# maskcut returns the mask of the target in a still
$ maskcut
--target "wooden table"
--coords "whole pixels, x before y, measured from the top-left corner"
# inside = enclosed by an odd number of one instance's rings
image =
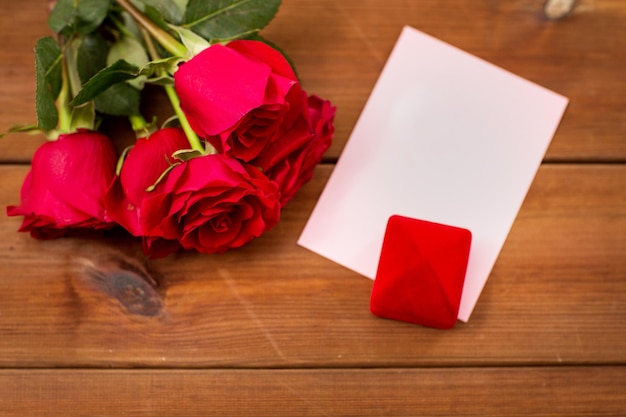
[[[571,14],[557,20],[547,19],[542,0],[285,0],[277,18],[263,33],[287,52],[295,62],[305,89],[332,100],[338,107],[335,142],[313,178],[285,210],[279,226],[247,247],[219,257],[184,253],[155,262],[141,257],[138,242],[122,235],[104,240],[73,239],[40,242],[16,231],[21,219],[0,217],[0,415],[132,416],[247,416],[587,415],[626,416],[626,4],[623,0],[579,0]],[[404,24],[412,26],[570,98],[569,107],[469,322],[444,331],[373,317],[367,308],[372,282],[296,245],[297,239]],[[17,122],[34,122],[34,68],[32,50],[36,38],[48,34],[46,0],[0,1],[0,131]],[[13,135],[0,140],[1,205],[16,204],[32,152],[44,140],[39,136]],[[128,272],[97,279],[92,270],[117,271],[125,265]],[[144,272],[159,281],[156,290],[144,283]]]

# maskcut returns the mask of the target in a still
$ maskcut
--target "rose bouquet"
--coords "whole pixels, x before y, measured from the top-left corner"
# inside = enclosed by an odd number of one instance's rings
[[[24,216],[20,230],[42,239],[120,227],[142,240],[145,253],[155,258],[183,249],[217,254],[241,246],[264,233],[278,223],[281,210],[310,177],[331,142],[335,109],[330,102],[304,92],[288,58],[259,35],[259,31],[273,19],[281,0],[238,1],[172,0],[59,0],[52,5],[48,23],[57,36],[41,38],[35,46],[37,126],[17,126],[11,130],[42,132],[49,138],[33,155],[32,165],[21,189],[21,204],[7,207],[8,216]],[[174,116],[166,120],[145,120],[140,109],[146,84],[163,88],[172,106]],[[110,117],[127,117],[137,138],[132,145],[118,152],[115,139],[105,135],[102,128]]]

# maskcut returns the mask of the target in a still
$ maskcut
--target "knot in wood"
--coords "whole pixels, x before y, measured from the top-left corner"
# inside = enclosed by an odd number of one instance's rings
[[[119,300],[130,313],[145,316],[155,316],[160,312],[162,305],[160,297],[155,288],[147,282],[140,276],[132,272],[118,270],[120,271],[110,271],[105,279],[108,284],[108,293],[112,296]]]
[[[157,283],[143,266],[136,261],[119,256],[113,256],[94,261],[83,258],[79,261],[83,266],[84,276],[90,284],[108,296],[117,300],[130,314],[152,317],[159,315],[163,307],[161,297],[157,289]]]

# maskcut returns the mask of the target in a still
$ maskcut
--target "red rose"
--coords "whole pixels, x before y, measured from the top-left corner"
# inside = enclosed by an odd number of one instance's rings
[[[33,237],[45,239],[63,236],[70,230],[85,229],[105,229],[113,226],[105,212],[103,201],[103,196],[115,176],[116,153],[109,139],[100,133],[84,130],[62,135],[55,141],[46,142],[37,149],[33,156],[31,170],[26,176],[21,191],[21,206],[8,206],[7,211],[8,216],[25,216],[19,231],[29,231]]]
[[[173,164],[177,162],[171,155],[176,151],[190,147],[182,129],[176,128],[167,128],[156,131],[148,138],[139,138],[124,160],[120,174],[106,195],[105,203],[109,217],[135,236],[146,236],[140,224],[140,208],[142,200],[150,193],[146,190],[155,184],[162,174]]]
[[[205,253],[221,253],[231,248],[239,247],[259,236],[278,222],[280,214],[279,195],[276,184],[271,181],[256,168],[219,154],[214,154],[195,158],[174,167],[160,184],[143,199],[140,210],[142,227],[146,235],[171,240],[177,239],[184,249],[193,249]],[[153,245],[148,241],[148,250]]]
[[[174,75],[175,87],[181,102],[181,106],[194,130],[208,141],[221,153],[241,159],[247,162],[256,157],[289,129],[301,113],[306,111],[306,98],[290,65],[280,53],[262,42],[246,40],[232,41],[225,46],[218,44],[211,46],[180,66]]]
[[[328,101],[323,100],[316,96],[311,96],[308,100],[308,113],[299,118],[298,122],[258,158],[251,163],[261,167],[269,178],[277,183],[281,191],[281,205],[283,206],[291,199],[304,183],[308,182],[312,177],[314,168],[322,159],[324,152],[330,147],[334,130],[333,121],[336,108]]]

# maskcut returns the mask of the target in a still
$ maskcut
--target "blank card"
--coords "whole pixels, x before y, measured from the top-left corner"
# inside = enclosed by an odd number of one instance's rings
[[[298,241],[304,247],[371,279],[375,277],[387,220],[394,214],[470,229],[473,237],[458,319],[467,321],[479,297],[568,103],[566,98],[412,28],[405,26],[375,86],[332,174]]]

